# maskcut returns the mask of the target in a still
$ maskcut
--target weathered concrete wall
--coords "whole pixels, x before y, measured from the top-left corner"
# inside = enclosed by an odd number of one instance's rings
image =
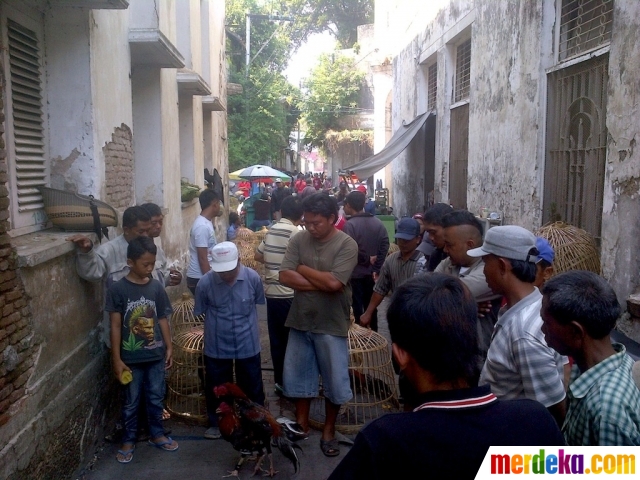
[[[609,76],[607,114],[606,121],[609,134],[604,192],[602,230],[602,259],[603,273],[613,284],[621,301],[640,287],[640,192],[640,152],[635,146],[640,137],[640,56],[640,3],[633,0],[615,0],[614,5],[614,16],[613,33],[609,58]]]
[[[95,330],[101,319],[102,286],[79,280],[75,267],[75,256],[69,243],[49,231],[9,239],[7,171],[3,106],[0,102],[0,230],[0,478],[69,478],[85,460],[113,413],[114,384],[107,354]],[[118,209],[148,200],[135,192],[135,178],[146,174],[134,168],[138,160],[132,147],[136,137],[132,105],[137,104],[132,88],[128,36],[132,13],[126,10],[115,11],[57,7],[56,2],[41,1],[27,2],[44,15],[46,96],[49,119],[47,136],[50,146],[52,185],[106,198]],[[152,83],[157,115],[145,121],[156,120],[158,154],[146,172],[161,171],[157,201],[166,211],[162,242],[168,258],[184,268],[188,259],[188,231],[199,210],[197,203],[183,206],[180,200],[180,163],[178,109],[178,89],[175,69],[157,69]],[[130,0],[132,10],[150,13],[139,22],[150,28],[159,28],[175,46],[177,36],[175,0]],[[208,10],[215,20],[216,30],[206,31],[217,56],[207,66],[226,105],[226,79],[224,63],[224,2],[210,1]],[[214,164],[226,176],[226,113],[212,116]],[[198,102],[194,117],[197,147],[202,150],[202,111]],[[203,35],[204,24],[196,26],[190,47],[193,53]],[[202,184],[203,154],[199,151],[198,180]],[[216,224],[220,240],[224,234],[226,221]],[[21,9],[24,2],[0,0],[3,7],[8,2]],[[188,2],[192,15],[201,2]],[[177,296],[181,287],[169,289],[172,297]],[[194,54],[194,64],[206,64]],[[24,253],[34,247],[37,254]]]
[[[55,188],[66,189],[84,194],[93,194],[100,198],[100,176],[101,165],[95,157],[93,146],[93,107],[91,96],[90,35],[89,11],[82,9],[53,9],[48,11],[45,19],[47,99],[48,103],[49,147],[51,159],[51,186]]]
[[[546,108],[541,102],[541,88],[547,87],[541,67],[541,42],[551,42],[551,30],[542,30],[542,2],[532,2],[525,0],[516,0],[508,2],[476,2],[477,14],[473,27],[471,65],[472,90],[470,101],[469,130],[468,209],[478,214],[484,205],[492,211],[502,212],[505,223],[521,225],[531,229],[541,224],[541,194],[545,155],[540,155],[539,146],[544,139],[544,129],[539,120],[540,110]]]
[[[471,83],[469,103],[468,208],[475,213],[483,206],[502,212],[505,224],[518,224],[533,230],[541,225],[544,182],[547,103],[547,72],[566,66],[558,64],[553,35],[558,25],[556,3],[552,0],[495,2],[488,0],[454,0],[437,14],[393,60],[393,129],[424,111],[426,94],[424,67],[437,59],[438,73],[435,200],[447,201],[449,194],[450,109],[455,73],[455,45],[464,37],[471,38]],[[606,118],[608,133],[607,159],[604,186],[601,257],[604,275],[612,283],[621,301],[640,287],[640,225],[637,220],[640,215],[640,160],[636,146],[640,127],[639,86],[637,79],[640,75],[640,21],[640,4],[633,0],[615,0],[614,5],[614,21],[609,53],[609,77]],[[420,188],[418,153],[412,153],[410,147],[392,164],[394,204],[397,214],[410,214],[417,203],[416,193]],[[383,116],[378,108],[375,115]]]
[[[99,437],[106,422],[107,408],[115,394],[107,352],[97,336],[97,327],[101,317],[99,286],[80,280],[75,271],[75,255],[71,253],[34,267],[21,268],[20,275],[31,314],[32,338],[41,341],[23,396],[14,406],[14,414],[2,429],[0,435],[2,478],[68,478],[83,460]],[[47,285],[47,296],[42,295],[43,285]]]
[[[10,479],[27,478],[66,478],[77,468],[104,423],[104,408],[108,403],[102,400],[108,397],[107,357],[95,334],[99,311],[96,293],[76,276],[73,256],[68,255],[35,268],[19,269],[16,251],[9,242],[8,232],[7,164],[5,144],[3,137],[0,141],[0,303],[2,307],[0,321],[0,478]],[[0,131],[4,134],[4,114],[0,114]],[[0,100],[4,93],[3,87],[0,91]],[[69,297],[79,300],[70,303]]]
[[[129,15],[126,10],[91,10],[90,24],[91,28],[90,46],[91,76],[91,93],[93,137],[91,142],[96,146],[94,155],[99,166],[95,177],[97,197],[102,198],[106,196],[104,146],[111,141],[115,130],[123,125],[130,129],[133,124],[132,114],[131,65],[128,37]]]

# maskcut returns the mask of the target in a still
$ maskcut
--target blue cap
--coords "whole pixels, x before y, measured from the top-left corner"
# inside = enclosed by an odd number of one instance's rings
[[[407,217],[406,218],[402,218],[398,224],[396,233],[394,238],[398,238],[406,240],[410,240],[420,236],[420,226],[417,220]]]
[[[536,237],[536,247],[539,252],[538,256],[538,260],[544,260],[550,264],[552,264],[555,256],[555,253],[553,248],[547,239],[540,237]]]

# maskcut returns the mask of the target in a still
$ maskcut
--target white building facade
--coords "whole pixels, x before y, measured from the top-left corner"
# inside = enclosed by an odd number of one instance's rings
[[[600,247],[604,276],[610,280],[622,301],[640,285],[640,199],[640,158],[634,149],[640,126],[640,113],[636,99],[640,93],[640,39],[637,34],[640,3],[633,0],[454,0],[440,3],[438,11],[421,10],[415,1],[377,1],[376,6],[376,37],[383,52],[383,38],[396,38],[396,51],[387,48],[389,65],[379,64],[375,86],[376,110],[376,152],[387,141],[380,138],[427,111],[435,115],[435,128],[420,135],[433,136],[432,147],[418,135],[409,147],[387,167],[386,186],[391,188],[396,215],[410,215],[439,200],[478,213],[483,207],[501,213],[504,223],[521,225],[532,230],[554,219],[577,225],[593,235]]]
[[[120,215],[127,207],[148,202],[159,204],[165,214],[163,234],[160,241],[170,263],[187,271],[189,228],[200,211],[197,200],[181,203],[180,178],[204,186],[204,169],[216,170],[227,180],[226,73],[224,20],[226,3],[221,0],[1,0],[0,13],[3,148],[0,152],[0,218],[3,248],[0,253],[0,303],[3,307],[0,322],[0,478],[67,478],[78,467],[106,423],[108,408],[115,393],[107,352],[98,340],[97,330],[101,317],[102,287],[77,278],[73,245],[65,240],[69,234],[49,228],[38,186],[47,186],[96,197],[112,205]],[[214,226],[223,238],[226,220],[217,219]],[[184,286],[168,289],[175,299]]]

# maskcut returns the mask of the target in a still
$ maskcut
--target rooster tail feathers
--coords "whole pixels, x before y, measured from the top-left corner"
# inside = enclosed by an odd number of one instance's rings
[[[273,437],[276,445],[283,455],[291,461],[294,467],[294,472],[297,473],[300,467],[300,463],[296,449],[303,450],[300,446],[293,442],[292,442],[283,435],[281,436]]]

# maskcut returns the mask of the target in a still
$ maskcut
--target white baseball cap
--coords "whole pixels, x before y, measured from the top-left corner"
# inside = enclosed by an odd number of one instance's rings
[[[236,245],[231,242],[225,241],[214,246],[211,250],[211,254],[212,260],[211,267],[214,272],[227,272],[235,269],[238,263],[238,251]]]

